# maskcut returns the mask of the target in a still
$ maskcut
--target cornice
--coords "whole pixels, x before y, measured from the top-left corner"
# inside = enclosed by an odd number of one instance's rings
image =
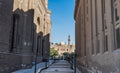
[[[78,13],[78,11],[80,0],[76,0],[75,5],[74,17],[75,21]]]
[[[51,11],[49,10],[47,10],[47,14],[51,14]]]
[[[44,4],[43,0],[41,0],[43,6],[46,12],[48,12],[48,8],[46,8],[45,3]]]

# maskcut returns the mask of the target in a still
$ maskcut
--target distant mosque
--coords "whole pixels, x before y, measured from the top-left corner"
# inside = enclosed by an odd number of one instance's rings
[[[69,53],[73,53],[75,49],[75,45],[70,43],[71,41],[70,34],[68,37],[68,44],[67,44],[63,42],[58,43],[60,44],[55,43],[57,44],[51,44],[51,48],[58,51],[60,57],[61,56],[63,55],[63,53],[68,52]]]

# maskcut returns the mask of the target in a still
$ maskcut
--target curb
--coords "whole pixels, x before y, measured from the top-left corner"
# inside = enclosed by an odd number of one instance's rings
[[[49,66],[51,66],[53,64],[54,64],[54,62],[51,64],[47,67],[46,68],[42,68],[39,72],[40,73],[44,70],[48,68],[49,68]]]
[[[44,70],[48,68],[47,66],[46,68],[42,68],[39,73],[40,73]]]

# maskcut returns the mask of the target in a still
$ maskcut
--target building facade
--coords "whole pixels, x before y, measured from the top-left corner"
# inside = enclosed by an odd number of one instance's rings
[[[76,23],[75,23],[76,47],[76,56],[77,68],[83,72],[84,73],[120,73],[120,45],[119,47],[120,43],[120,0],[76,0],[75,12],[74,16]]]
[[[63,56],[64,53],[71,53],[69,54],[74,53],[75,47],[75,45],[71,44],[69,47],[68,44],[65,44],[61,43],[59,44],[55,44],[51,45],[51,49],[57,50],[58,52],[58,56]]]
[[[1,26],[0,27],[0,34],[2,34],[2,36],[0,38],[0,59],[0,73],[8,73],[14,70],[22,68],[28,68],[32,67],[34,61],[37,54],[37,63],[44,61],[42,60],[47,60],[49,59],[50,41],[51,22],[51,21],[50,17],[51,13],[48,9],[48,0],[13,0],[7,1],[1,0],[0,3],[0,11],[1,9],[0,18],[1,19],[0,22]],[[7,32],[4,32],[5,31]]]
[[[51,44],[51,49],[53,49],[58,51],[58,55],[61,56],[63,56],[63,53],[71,53],[69,54],[74,53],[75,47],[75,45],[70,43],[71,39],[69,35],[68,37],[68,44],[66,44],[63,42],[62,42],[58,44]]]

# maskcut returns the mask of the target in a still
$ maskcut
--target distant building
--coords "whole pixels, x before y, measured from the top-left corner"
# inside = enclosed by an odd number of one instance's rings
[[[76,64],[78,69],[82,71],[84,73],[120,73],[120,0],[76,0],[75,13],[74,17],[76,22],[75,23],[75,35],[76,43],[75,41],[76,47],[76,60],[77,64]]]
[[[10,73],[15,70],[17,69],[26,68],[31,68],[33,64],[36,54],[37,53],[38,53],[37,62],[38,63],[44,60],[48,60],[49,59],[50,41],[51,22],[51,21],[50,17],[51,13],[48,9],[48,0],[1,0],[0,3],[0,35],[1,33],[0,40],[0,73]],[[38,52],[35,51],[38,49]]]
[[[74,44],[70,44],[70,39],[71,41],[70,36],[68,36],[68,44],[66,44],[63,42],[62,42],[58,44],[51,44],[51,48],[57,50],[59,54],[59,56],[60,56],[64,55],[62,54],[66,52],[70,53],[74,53],[75,47],[75,45]]]

